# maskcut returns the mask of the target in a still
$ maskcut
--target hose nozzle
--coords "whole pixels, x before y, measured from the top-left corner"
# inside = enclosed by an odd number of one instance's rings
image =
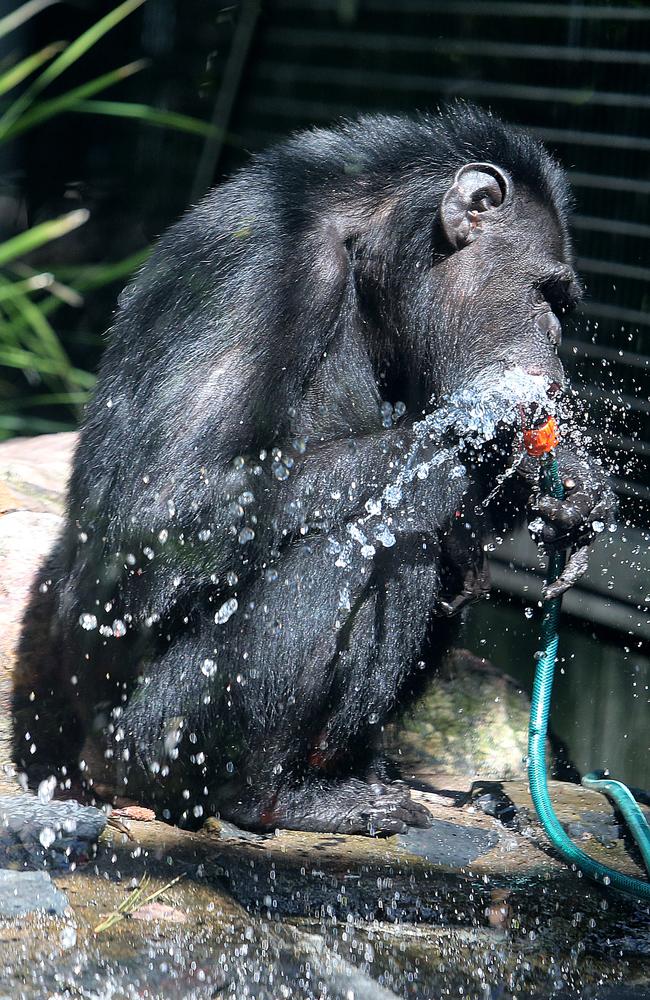
[[[524,446],[529,455],[539,458],[550,452],[557,446],[559,439],[559,433],[556,421],[553,416],[549,416],[540,426],[529,428],[524,428],[523,432]]]

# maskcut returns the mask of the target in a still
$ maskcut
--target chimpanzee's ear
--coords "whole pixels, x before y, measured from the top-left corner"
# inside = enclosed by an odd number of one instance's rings
[[[511,192],[512,182],[506,173],[495,165],[488,163],[467,163],[457,171],[453,183],[444,195],[440,208],[440,220],[442,228],[449,242],[455,249],[459,250],[471,243],[479,234],[493,212],[505,204]]]

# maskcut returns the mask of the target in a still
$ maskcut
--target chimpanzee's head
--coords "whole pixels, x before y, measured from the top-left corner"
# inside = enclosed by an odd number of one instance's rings
[[[386,117],[365,119],[349,127],[348,138],[355,132],[354,159],[347,169],[351,176],[348,232],[362,311],[388,354],[395,373],[400,371],[400,359],[407,359],[412,372],[414,350],[421,359],[422,392],[437,396],[494,382],[511,369],[544,376],[552,393],[563,383],[563,370],[557,354],[564,317],[580,299],[580,287],[574,271],[567,222],[570,197],[565,174],[542,146],[527,134],[478,109],[458,104],[442,114],[409,120]]]

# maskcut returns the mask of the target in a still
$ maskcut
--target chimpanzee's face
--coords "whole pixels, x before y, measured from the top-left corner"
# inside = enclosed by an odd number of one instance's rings
[[[580,299],[581,291],[571,260],[571,248],[566,226],[558,211],[524,188],[518,189],[504,171],[491,164],[468,164],[458,171],[440,206],[439,224],[452,252],[432,267],[430,277],[433,297],[438,301],[442,292],[443,325],[436,330],[441,357],[453,360],[441,366],[442,389],[446,391],[498,380],[508,369],[518,368],[527,374],[545,377],[551,395],[564,385],[564,373],[558,356],[563,320]]]
[[[409,338],[409,350],[419,349],[430,395],[439,396],[460,389],[495,387],[507,372],[515,370],[543,377],[552,395],[562,387],[565,378],[558,354],[564,319],[581,297],[581,288],[573,268],[570,242],[563,213],[539,194],[517,186],[504,170],[490,163],[469,163],[459,169],[436,209],[425,192],[418,196],[415,183],[387,219],[383,236],[395,246],[391,263],[373,277],[384,301],[384,313],[396,316],[392,323],[398,339]],[[428,215],[431,225],[422,227],[422,218]]]

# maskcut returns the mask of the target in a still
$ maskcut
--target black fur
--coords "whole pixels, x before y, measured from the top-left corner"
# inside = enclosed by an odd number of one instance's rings
[[[409,479],[389,514],[393,545],[350,535],[371,502],[397,477],[415,442],[414,423],[457,389],[500,376],[506,363],[537,368],[561,382],[557,355],[532,321],[540,291],[572,267],[566,216],[570,200],[564,173],[536,141],[484,112],[461,105],[435,117],[364,117],[334,129],[301,133],[265,153],[207,197],[165,234],[133,284],[123,293],[75,459],[66,529],[43,571],[28,617],[16,697],[16,754],[33,772],[74,765],[81,755],[84,780],[160,806],[166,815],[192,823],[214,811],[246,826],[389,832],[426,819],[401,784],[389,783],[374,746],[382,725],[414,697],[421,683],[423,658],[433,671],[457,630],[450,613],[487,587],[482,544],[492,525],[477,503],[489,493],[508,458],[512,435],[488,463],[448,453],[425,479]],[[512,182],[512,196],[494,225],[461,251],[453,251],[440,226],[440,203],[460,167],[472,161],[495,163]],[[522,514],[532,485],[519,475],[501,496],[502,527]],[[406,414],[392,422],[380,408],[383,401],[406,403]],[[37,620],[48,628],[47,651],[28,633]]]

